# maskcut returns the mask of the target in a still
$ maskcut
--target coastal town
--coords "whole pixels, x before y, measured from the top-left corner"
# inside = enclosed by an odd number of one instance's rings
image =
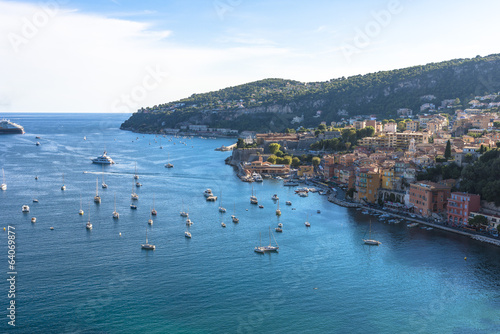
[[[500,137],[499,94],[492,94],[477,97],[466,104],[471,108],[457,108],[458,100],[444,100],[438,109],[431,103],[424,103],[416,116],[409,108],[396,111],[401,119],[379,121],[369,116],[358,116],[328,125],[324,122],[314,129],[299,128],[295,130],[287,129],[286,133],[241,133],[238,143],[218,150],[232,150],[232,155],[225,162],[238,168],[240,178],[245,182],[261,181],[262,177],[284,179],[284,185],[296,185],[300,182],[314,183],[328,191],[334,190],[330,198],[336,203],[341,205],[383,210],[460,230],[497,238],[500,230],[500,209],[496,192],[482,198],[480,193],[460,191],[461,173],[466,167],[482,160],[488,155],[497,154],[500,147]],[[356,138],[362,130],[366,136]]]

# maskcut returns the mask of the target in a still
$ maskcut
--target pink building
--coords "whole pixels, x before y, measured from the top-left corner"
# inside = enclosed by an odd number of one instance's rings
[[[475,194],[471,194],[459,192],[452,192],[448,201],[447,209],[448,223],[452,225],[466,225],[468,221],[470,213],[479,211],[480,207],[480,196]]]

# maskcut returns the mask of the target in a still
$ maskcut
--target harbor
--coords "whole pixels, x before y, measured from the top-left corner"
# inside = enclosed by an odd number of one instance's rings
[[[300,183],[296,186],[284,186],[284,179],[266,178],[261,182],[241,182],[233,168],[223,163],[229,152],[214,151],[215,147],[230,146],[235,140],[165,137],[153,135],[140,135],[118,129],[124,115],[72,115],[44,114],[27,116],[15,122],[25,126],[26,135],[5,137],[0,153],[10,158],[4,164],[6,191],[0,191],[5,227],[14,225],[17,235],[16,253],[23,282],[16,301],[30,312],[19,312],[17,319],[21,332],[96,332],[105,327],[109,333],[122,332],[125,325],[130,332],[139,332],[150,323],[151,312],[155,312],[156,332],[307,332],[311,327],[320,332],[392,331],[394,322],[373,319],[397,318],[400,331],[417,332],[420,327],[411,316],[413,310],[426,310],[431,303],[441,303],[443,310],[454,309],[444,323],[438,316],[426,322],[437,332],[449,332],[450,328],[486,328],[479,319],[471,324],[467,317],[472,307],[481,309],[482,318],[495,319],[497,309],[490,303],[497,290],[495,278],[499,275],[498,248],[457,234],[408,227],[403,224],[376,223],[372,216],[331,203],[326,195],[320,195],[321,185]],[[105,152],[116,163],[102,166],[91,161]],[[255,253],[255,248],[268,246],[271,240],[271,247],[279,247],[278,252]],[[382,244],[375,247],[363,243],[370,234]],[[50,299],[50,286],[58,286],[58,300]],[[207,202],[204,193],[209,187],[217,201]],[[138,197],[135,210],[130,208],[132,188]],[[315,189],[302,198],[296,191],[302,188]],[[463,289],[475,286],[479,278],[481,287],[462,294]],[[272,199],[275,194],[279,197],[280,217],[275,214],[279,204]],[[156,306],[152,310],[143,306],[144,299]],[[20,212],[24,204],[29,205],[29,213]],[[252,194],[257,198],[258,205],[250,204]],[[105,132],[101,130],[102,124],[112,124]],[[175,167],[165,169],[168,159]],[[93,202],[97,193],[101,203]],[[415,296],[409,306],[408,295]],[[231,215],[238,217],[238,223],[233,222]],[[353,328],[352,317],[359,319]],[[119,218],[113,218],[113,212],[119,212]],[[92,229],[85,228],[90,219]],[[185,225],[188,217],[193,224]],[[444,294],[450,299],[438,299]],[[306,318],[304,310],[311,310]]]

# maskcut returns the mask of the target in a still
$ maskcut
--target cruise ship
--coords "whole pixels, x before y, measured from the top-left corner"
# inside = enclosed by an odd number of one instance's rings
[[[8,121],[10,120],[3,119],[1,120],[0,121],[0,134],[25,134],[24,129],[21,125]]]
[[[92,159],[92,163],[99,164],[114,164],[115,162],[108,156],[106,151],[104,151],[103,155],[100,156],[94,159]]]

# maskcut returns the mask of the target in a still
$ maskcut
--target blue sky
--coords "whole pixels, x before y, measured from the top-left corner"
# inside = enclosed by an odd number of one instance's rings
[[[492,1],[434,1],[398,0],[346,1],[218,0],[196,1],[90,1],[54,0],[21,2],[0,0],[0,111],[132,112],[141,107],[176,100],[190,95],[271,77],[308,81],[324,81],[333,78],[399,68],[457,58],[466,58],[500,52],[496,35],[500,27],[496,12],[500,12],[500,4]]]

